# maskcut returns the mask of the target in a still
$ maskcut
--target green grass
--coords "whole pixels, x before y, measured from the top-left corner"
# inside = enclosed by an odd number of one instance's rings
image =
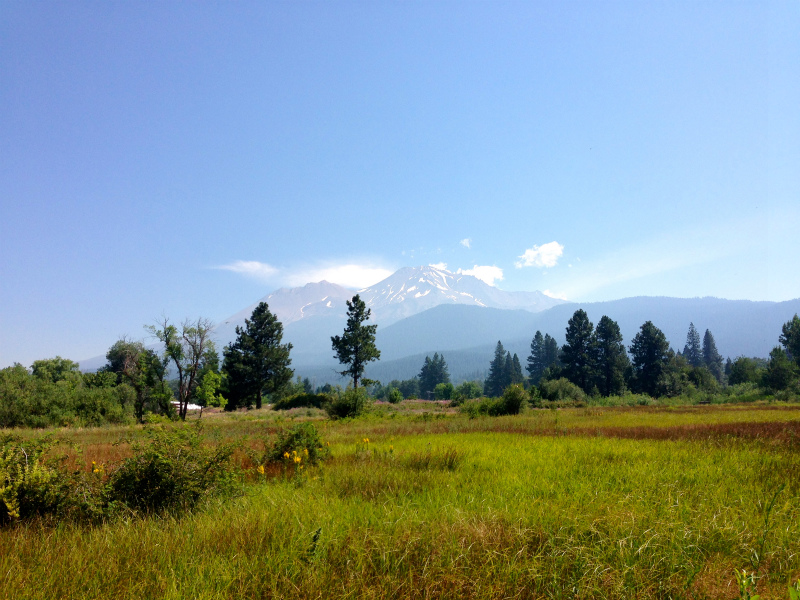
[[[756,571],[761,598],[787,598],[786,586],[800,577],[800,449],[790,436],[800,421],[800,406],[752,406],[543,410],[512,417],[471,419],[434,408],[426,414],[391,413],[345,422],[315,421],[331,447],[332,459],[293,478],[259,476],[251,467],[237,497],[211,501],[204,509],[186,517],[120,520],[98,526],[24,524],[0,530],[0,598],[14,598],[736,598],[734,568]],[[206,429],[210,439],[260,439],[280,425],[268,410],[245,417],[208,418]],[[75,441],[88,440],[87,455],[120,434],[115,430],[72,432]],[[733,435],[724,427],[745,425],[762,434],[750,437]],[[651,428],[670,432],[666,439],[651,439]],[[620,439],[620,430],[634,433],[633,439]]]

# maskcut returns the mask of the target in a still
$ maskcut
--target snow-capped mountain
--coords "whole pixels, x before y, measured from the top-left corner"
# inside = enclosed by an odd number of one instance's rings
[[[376,322],[385,326],[442,304],[461,304],[484,307],[508,309],[521,309],[533,312],[538,312],[564,302],[550,297],[538,292],[507,292],[489,285],[474,276],[454,273],[446,270],[430,266],[403,268],[374,286],[358,291],[361,297],[372,311]]]

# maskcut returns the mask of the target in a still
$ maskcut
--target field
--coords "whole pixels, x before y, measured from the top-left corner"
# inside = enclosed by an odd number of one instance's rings
[[[330,447],[331,458],[315,468],[258,470],[242,448],[234,457],[243,474],[236,493],[209,501],[192,515],[120,518],[100,525],[23,523],[0,530],[0,597],[5,598],[681,598],[740,598],[734,570],[752,572],[760,598],[788,598],[787,587],[800,577],[800,404],[530,410],[518,416],[470,419],[433,403],[404,402],[399,408],[384,406],[371,415],[351,421],[328,421],[318,411],[298,409],[281,416],[269,410],[203,416],[205,436],[211,444],[236,439],[249,448],[295,421],[312,420]],[[84,450],[72,461],[106,463],[121,459],[129,449],[112,443],[133,427],[59,431]]]

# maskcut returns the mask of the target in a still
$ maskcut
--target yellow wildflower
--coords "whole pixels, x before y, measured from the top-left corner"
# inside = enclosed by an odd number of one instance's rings
[[[295,456],[294,459],[294,461],[296,464],[301,462],[302,460],[303,459],[299,456]]]
[[[263,475],[264,473],[264,467],[263,465],[259,465],[257,468],[258,473]]]
[[[363,438],[363,443],[368,444],[369,442],[369,438],[365,438],[367,437]]]
[[[309,453],[307,448],[305,448],[304,451],[305,456],[308,457]]]
[[[285,452],[283,456],[284,456],[285,459],[288,459],[290,456],[288,452],[289,451]]]

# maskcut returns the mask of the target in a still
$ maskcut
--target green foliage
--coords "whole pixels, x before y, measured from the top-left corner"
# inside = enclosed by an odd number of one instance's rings
[[[353,380],[353,387],[357,390],[359,382],[368,363],[380,359],[380,352],[375,345],[375,338],[377,325],[364,325],[371,315],[371,309],[367,309],[365,304],[357,293],[351,300],[347,301],[347,323],[342,336],[332,336],[331,341],[336,357],[342,365],[347,365],[347,368],[339,373],[343,376],[350,376]]]
[[[153,427],[146,430],[148,438],[145,442],[132,442],[133,456],[124,460],[110,475],[106,493],[108,502],[136,513],[173,513],[194,508],[205,498],[229,490],[232,483],[231,466],[230,461],[234,448],[231,444],[224,444],[214,447],[203,445],[200,429],[183,427]]]
[[[290,383],[293,375],[290,356],[292,344],[282,344],[283,325],[270,310],[267,303],[261,302],[254,309],[250,319],[246,319],[244,328],[236,327],[236,340],[224,349],[223,370],[227,377],[229,409],[245,406],[250,407],[255,402],[256,408],[261,408],[264,395],[278,392]]]
[[[441,383],[437,384],[434,390],[434,398],[437,400],[449,400],[453,398],[454,392],[454,387],[451,383],[447,382],[448,383]]]
[[[686,343],[683,350],[683,356],[691,367],[699,367],[703,365],[703,356],[699,334],[693,323],[691,321],[687,335]]]
[[[180,419],[185,420],[189,402],[194,398],[196,389],[199,383],[199,376],[201,368],[209,350],[213,350],[214,346],[210,336],[213,327],[210,321],[200,318],[195,321],[186,320],[181,324],[180,329],[170,323],[165,317],[161,323],[146,328],[164,345],[163,364],[170,363],[177,372],[177,398],[179,406],[178,412]]]
[[[47,359],[34,361],[31,370],[34,377],[40,380],[55,383],[69,379],[73,380],[80,375],[79,364],[68,359],[58,356],[52,359]]]
[[[489,374],[484,384],[484,393],[490,397],[496,397],[500,396],[505,388],[511,384],[511,370],[506,367],[507,361],[507,354],[501,342],[498,340],[494,357],[490,364]]]
[[[798,367],[800,367],[800,318],[796,313],[793,318],[782,326],[782,330],[778,340],[784,347],[789,358],[795,362]]]
[[[214,407],[225,408],[227,401],[219,392],[222,381],[222,377],[219,373],[212,371],[207,371],[201,378],[195,394],[198,404],[203,407]]]
[[[631,368],[618,323],[604,315],[598,323],[595,333],[594,345],[595,349],[596,377],[598,391],[602,396],[621,395],[625,393],[625,374]]]
[[[289,428],[279,430],[274,440],[265,443],[265,452],[259,463],[263,464],[272,463],[281,463],[291,456],[301,456],[299,463],[309,463],[313,465],[329,457],[330,453],[328,446],[324,444],[318,431],[314,424],[306,422],[297,424]]]
[[[771,351],[766,371],[764,371],[762,383],[768,389],[775,392],[789,389],[796,381],[797,375],[795,366],[781,347],[776,347]]]
[[[323,394],[302,393],[278,398],[272,405],[273,410],[287,410],[301,407],[322,408],[328,403],[332,402],[333,396],[329,394]]]
[[[356,417],[364,413],[367,409],[369,405],[369,397],[365,388],[352,388],[348,387],[344,392],[333,397],[330,402],[324,405],[323,407],[330,417],[334,419]]]
[[[438,385],[450,383],[450,378],[448,368],[443,355],[435,353],[432,359],[427,355],[418,377],[419,383],[419,393],[423,399],[429,399],[434,393]]]
[[[519,414],[528,402],[528,393],[526,392],[521,384],[513,384],[504,390],[502,398],[503,406],[503,414],[514,415]]]
[[[760,383],[763,377],[763,374],[766,368],[766,360],[741,356],[734,360],[731,366],[728,382],[732,385],[747,383]]]
[[[538,388],[539,394],[542,399],[552,402],[578,402],[586,400],[586,395],[582,389],[564,377],[554,380],[545,380],[541,382]]]
[[[635,391],[655,396],[659,395],[659,382],[665,370],[669,360],[669,345],[663,332],[649,320],[641,326],[640,331],[633,339],[630,350],[634,375],[632,383]]]
[[[713,336],[707,328],[704,335],[702,348],[703,356],[703,365],[710,371],[717,381],[721,383],[724,381],[723,360],[717,349]]]
[[[125,385],[110,387],[97,387],[89,385],[84,377],[79,374],[73,374],[54,382],[51,376],[34,376],[19,364],[0,370],[0,427],[28,427],[41,428],[51,426],[86,426],[127,423],[130,419],[129,409],[133,395],[131,388]]]
[[[476,398],[482,395],[483,391],[483,388],[480,382],[474,381],[464,381],[456,387],[455,394],[459,399],[464,400]]]
[[[403,395],[401,391],[397,388],[392,387],[386,392],[385,397],[386,401],[392,404],[397,404],[403,400]]]
[[[594,382],[596,370],[596,359],[594,327],[584,310],[578,309],[569,320],[566,330],[566,342],[561,349],[561,360],[564,366],[564,373],[567,378],[587,393],[591,392]]]
[[[64,503],[66,480],[63,473],[53,466],[52,461],[45,460],[45,455],[55,443],[51,437],[40,438],[24,442],[17,436],[2,435],[0,439],[0,525],[21,519],[59,513]]]

